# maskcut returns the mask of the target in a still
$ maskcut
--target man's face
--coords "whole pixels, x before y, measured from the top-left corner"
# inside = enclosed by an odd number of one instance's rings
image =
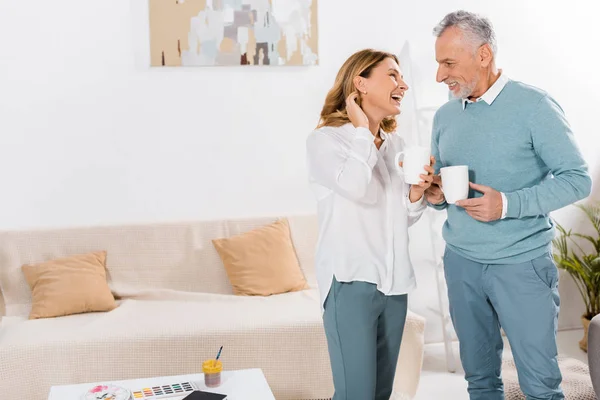
[[[449,88],[452,94],[456,98],[467,98],[473,96],[480,79],[480,73],[481,64],[477,56],[477,48],[470,42],[465,37],[463,33],[459,28],[451,27],[446,30],[436,41],[435,47],[436,55],[436,60],[439,65],[436,77],[436,81],[445,83]]]

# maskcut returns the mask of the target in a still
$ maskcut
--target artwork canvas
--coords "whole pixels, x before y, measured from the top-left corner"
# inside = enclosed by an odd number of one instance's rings
[[[317,0],[149,0],[151,66],[221,66],[244,65],[293,66],[318,65]]]

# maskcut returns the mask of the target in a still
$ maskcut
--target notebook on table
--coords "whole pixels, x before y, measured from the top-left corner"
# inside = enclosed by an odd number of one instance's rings
[[[182,400],[225,400],[227,399],[227,395],[220,394],[209,392],[196,390],[192,392],[187,396]]]

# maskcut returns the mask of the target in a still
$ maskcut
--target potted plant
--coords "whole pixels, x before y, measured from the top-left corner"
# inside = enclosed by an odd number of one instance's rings
[[[595,203],[574,205],[586,214],[596,231],[594,235],[585,235],[567,230],[555,221],[555,225],[560,234],[553,240],[555,250],[554,259],[558,267],[567,271],[573,279],[585,303],[585,312],[581,317],[584,330],[584,337],[579,343],[581,349],[587,352],[587,340],[589,323],[594,316],[600,313],[600,202]],[[589,251],[585,251],[582,247],[583,242],[588,242],[592,245]]]

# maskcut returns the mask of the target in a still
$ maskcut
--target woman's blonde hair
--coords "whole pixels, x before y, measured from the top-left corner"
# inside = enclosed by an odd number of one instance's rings
[[[328,126],[338,127],[350,122],[346,108],[346,98],[356,89],[353,81],[356,76],[367,78],[371,75],[372,69],[387,58],[391,58],[398,63],[397,57],[390,53],[369,49],[365,49],[355,53],[347,59],[340,69],[336,77],[334,85],[327,94],[325,102],[321,112],[319,124],[317,128]],[[380,125],[384,132],[388,133],[392,132],[396,129],[397,121],[392,115],[383,119]],[[357,100],[360,106],[360,96]]]

